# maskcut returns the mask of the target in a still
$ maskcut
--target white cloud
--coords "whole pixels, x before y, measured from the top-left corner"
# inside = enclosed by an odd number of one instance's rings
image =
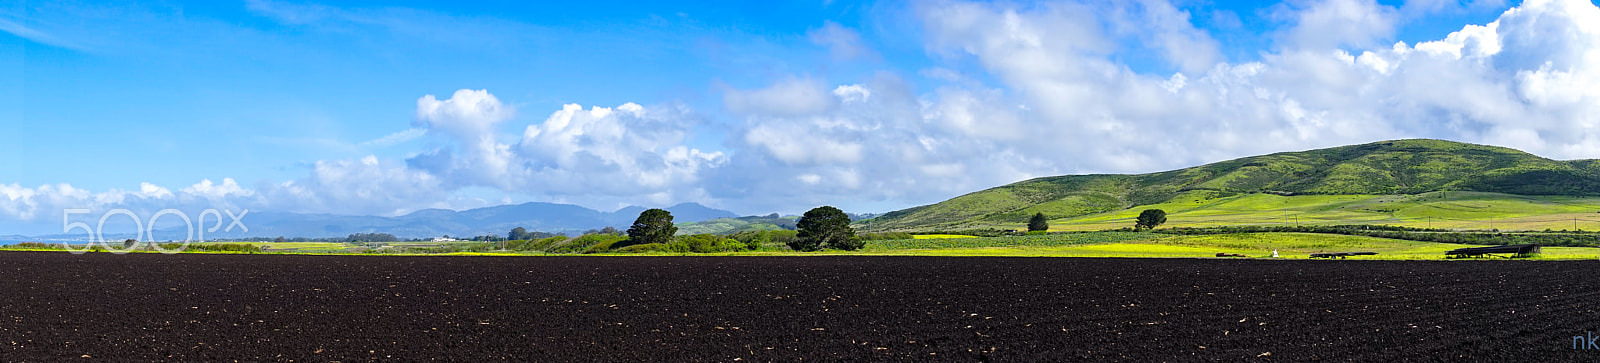
[[[703,192],[693,190],[701,170],[721,165],[726,159],[721,152],[701,150],[684,146],[692,123],[686,111],[670,107],[648,108],[629,102],[615,108],[595,107],[585,110],[579,105],[570,104],[551,114],[543,123],[526,127],[519,143],[511,147],[519,161],[514,165],[515,185],[522,189],[557,195],[591,195],[600,194],[619,197],[648,194],[665,191],[677,193],[676,199]]]
[[[493,126],[512,117],[514,112],[511,107],[502,104],[496,97],[484,90],[461,89],[456,91],[450,99],[441,101],[432,95],[425,95],[417,100],[415,126],[443,132],[468,142],[476,141],[485,136],[490,136]]]
[[[1284,35],[1287,41],[1286,49],[1328,49],[1342,47],[1353,47],[1362,48],[1376,46],[1393,36],[1400,20],[1400,11],[1393,7],[1379,4],[1374,0],[1312,0],[1296,9],[1280,3],[1276,15],[1295,24]]]
[[[481,185],[509,188],[506,174],[512,162],[512,155],[508,146],[499,142],[496,125],[513,117],[514,113],[511,107],[503,104],[486,90],[461,89],[455,92],[450,99],[440,101],[432,95],[425,95],[417,100],[416,118],[412,126],[421,127],[455,141],[464,157],[450,159],[448,151],[440,151],[439,160],[448,160],[453,164],[441,167],[449,169],[452,174],[464,177],[459,180],[453,180],[452,186]],[[435,166],[431,171],[438,172],[441,166]]]
[[[1190,14],[1163,0],[1141,0],[1135,1],[1115,2],[1119,7],[1111,21],[1119,33],[1132,34],[1141,42],[1157,50],[1166,61],[1184,72],[1201,73],[1215,65],[1221,60],[1220,44],[1205,31],[1195,27],[1190,19]]]
[[[260,208],[296,212],[333,212],[340,214],[396,215],[418,209],[448,205],[450,191],[441,179],[424,171],[410,169],[403,164],[382,162],[374,156],[368,156],[356,161],[317,161],[307,178],[268,186],[265,192],[266,198]],[[214,195],[220,193],[234,193],[236,188],[228,187],[226,181],[223,186],[207,188]],[[203,189],[197,183],[196,190]]]
[[[970,135],[966,132],[988,133],[996,128],[992,118],[968,115],[969,127],[948,126],[949,102],[917,97],[909,85],[894,75],[881,74],[864,83],[833,86],[837,107],[804,114],[747,114],[744,128],[735,136],[735,151],[726,167],[712,170],[706,184],[713,197],[739,204],[743,210],[784,210],[828,204],[859,208],[877,208],[881,205],[899,205],[908,201],[923,202],[1027,176],[1014,168],[1033,159],[995,147],[1001,143]]]
[[[857,32],[831,21],[826,21],[822,27],[808,31],[807,38],[814,44],[828,47],[832,56],[837,60],[846,61],[861,58],[875,58],[876,54],[866,47]]]
[[[739,113],[787,116],[813,114],[827,111],[837,106],[838,99],[828,91],[828,86],[818,79],[800,78],[791,78],[776,83],[766,88],[751,90],[728,90],[724,96],[724,104],[729,110]]]

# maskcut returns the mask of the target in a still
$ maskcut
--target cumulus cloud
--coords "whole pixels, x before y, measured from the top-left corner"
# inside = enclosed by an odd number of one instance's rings
[[[1276,16],[1294,24],[1284,35],[1288,47],[1307,49],[1333,49],[1341,47],[1355,47],[1362,48],[1376,46],[1382,41],[1391,37],[1396,30],[1400,19],[1400,11],[1394,7],[1380,4],[1373,0],[1315,0],[1298,4],[1299,6],[1284,4],[1277,6]]]
[[[690,117],[684,110],[667,107],[652,110],[631,102],[614,108],[596,107],[585,110],[580,105],[570,104],[551,114],[543,123],[526,127],[519,144],[512,146],[519,159],[515,172],[519,179],[514,184],[522,188],[557,195],[582,195],[603,194],[613,196],[644,195],[659,199],[661,195],[648,195],[660,192],[680,192],[682,198],[702,193],[694,188],[701,170],[718,166],[726,159],[721,152],[707,152],[684,145],[691,126]]]
[[[1138,1],[1116,2],[1119,7],[1113,13],[1111,26],[1119,33],[1130,34],[1140,42],[1156,50],[1169,63],[1184,72],[1203,72],[1221,60],[1220,44],[1205,31],[1195,27],[1190,19],[1190,14],[1163,0],[1142,0]]]
[[[999,143],[966,139],[960,128],[987,129],[992,119],[965,118],[968,125],[948,126],[950,103],[918,96],[911,86],[897,76],[885,72],[862,83],[833,86],[830,95],[838,106],[803,114],[782,113],[748,114],[733,141],[735,150],[727,166],[709,171],[706,183],[712,197],[737,202],[744,210],[785,210],[827,204],[859,208],[873,208],[910,201],[922,202],[991,185],[996,180],[1013,180],[1030,175],[1017,169],[1035,158],[995,147]]]
[[[513,117],[513,109],[503,104],[486,90],[461,89],[455,92],[451,98],[440,101],[433,95],[425,95],[416,101],[416,118],[413,125],[445,133],[468,142],[476,141],[486,136],[490,136],[494,125]]]

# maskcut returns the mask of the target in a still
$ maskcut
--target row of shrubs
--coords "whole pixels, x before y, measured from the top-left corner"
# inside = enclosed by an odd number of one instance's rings
[[[980,237],[989,237],[1020,236],[1025,235],[1028,233],[1019,231],[989,228],[983,229],[973,229],[942,231],[936,231],[920,232],[917,234],[937,234],[960,235],[964,235]]]
[[[577,254],[611,252],[634,253],[657,252],[693,253],[732,252],[758,250],[775,243],[779,245],[794,238],[795,231],[765,231],[761,232],[746,232],[728,236],[701,234],[674,237],[671,243],[636,244],[625,235],[600,233],[582,235],[577,237],[557,236],[534,240],[515,240],[505,242],[504,249],[512,251],[536,251],[555,254]]]
[[[22,242],[15,244],[0,246],[0,248],[13,249],[25,249],[29,250],[44,249],[63,249],[60,245],[51,243],[31,242]]]
[[[185,247],[182,243],[161,243],[159,247],[170,250],[172,249],[183,248],[190,251],[230,252],[252,253],[261,252],[261,248],[257,245],[242,243],[232,243],[214,244],[210,243],[202,244],[189,244]]]
[[[252,253],[261,252],[260,247],[252,244],[240,243],[224,243],[220,244],[210,243],[203,244],[191,243],[186,246],[182,243],[159,243],[156,247],[165,250],[172,250],[181,249],[185,251],[230,252]],[[36,242],[22,242],[3,247],[9,249],[28,249],[32,250],[41,249],[58,250],[66,248],[60,244]],[[89,251],[100,252],[107,251],[104,247],[94,246]]]

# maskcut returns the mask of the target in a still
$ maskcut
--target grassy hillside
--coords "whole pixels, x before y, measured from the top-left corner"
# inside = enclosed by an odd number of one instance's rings
[[[1202,216],[1216,223],[1238,223],[1245,220],[1271,221],[1273,214],[1300,214],[1305,218],[1346,221],[1373,220],[1377,223],[1415,223],[1409,219],[1433,217],[1465,220],[1597,211],[1595,200],[1553,196],[1600,196],[1600,160],[1555,161],[1512,149],[1437,140],[1398,140],[1324,149],[1249,157],[1172,171],[1137,175],[1075,175],[1038,178],[968,194],[940,203],[893,212],[860,224],[866,230],[945,230],[999,226],[1019,226],[1036,212],[1069,225],[1131,218],[1138,209],[1165,208],[1174,222]],[[1430,193],[1442,191],[1483,192],[1479,193]],[[1411,203],[1403,206],[1385,204],[1400,201]]]
[[[1413,195],[1316,195],[1282,196],[1266,194],[1247,194],[1210,198],[1200,195],[1188,195],[1161,203],[1114,211],[1050,220],[1052,230],[1098,230],[1133,226],[1133,219],[1140,210],[1152,208],[1168,211],[1168,222],[1162,227],[1203,227],[1236,225],[1355,224],[1380,224],[1412,227],[1469,230],[1600,230],[1600,197],[1535,196],[1479,192],[1431,192]],[[1025,223],[1003,223],[996,226],[1003,228],[1021,228]]]
[[[675,224],[679,229],[676,235],[713,234],[730,234],[740,232],[775,230],[792,230],[796,228],[796,223],[799,217],[795,216],[782,217],[774,215],[766,216],[753,216],[734,218],[723,218],[691,223],[681,223]]]

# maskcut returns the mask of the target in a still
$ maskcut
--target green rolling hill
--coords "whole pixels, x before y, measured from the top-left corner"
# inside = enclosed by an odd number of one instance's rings
[[[764,216],[752,216],[733,218],[722,218],[696,222],[674,224],[679,228],[676,235],[711,234],[730,234],[740,232],[775,230],[795,230],[799,216],[780,216],[776,214]]]
[[[1038,178],[967,194],[943,202],[896,211],[856,224],[868,231],[935,230],[1021,227],[1033,213],[1043,213],[1052,220],[1052,230],[1124,228],[1139,209],[1160,208],[1168,211],[1170,225],[1210,225],[1292,223],[1373,223],[1489,230],[1492,217],[1508,219],[1501,228],[1544,229],[1564,226],[1582,228],[1585,219],[1595,219],[1588,229],[1600,229],[1600,197],[1600,180],[1600,160],[1555,161],[1513,149],[1438,140],[1412,139],[1255,156],[1171,171],[1134,175],[1073,175]]]

